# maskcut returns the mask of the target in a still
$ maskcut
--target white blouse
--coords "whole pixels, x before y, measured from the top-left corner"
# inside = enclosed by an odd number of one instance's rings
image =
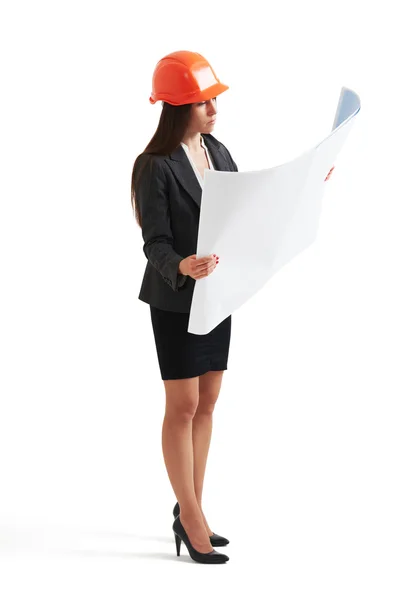
[[[203,189],[204,185],[204,181],[200,174],[200,173],[195,164],[190,154],[188,146],[185,143],[181,142],[181,144],[185,151],[191,164],[199,182],[200,185]],[[202,136],[200,136],[200,141],[201,145],[205,150],[210,167],[210,170],[215,170],[211,157],[206,145]]]

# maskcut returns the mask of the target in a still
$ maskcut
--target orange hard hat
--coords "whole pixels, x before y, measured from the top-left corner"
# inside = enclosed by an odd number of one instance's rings
[[[153,74],[151,95],[149,99],[152,104],[161,100],[173,105],[181,105],[209,100],[227,90],[230,87],[220,82],[208,61],[199,53],[188,51],[177,51],[164,56],[157,64]]]

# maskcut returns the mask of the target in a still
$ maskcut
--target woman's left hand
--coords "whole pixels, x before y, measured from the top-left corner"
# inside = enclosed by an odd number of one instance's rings
[[[324,181],[327,181],[330,177],[334,168],[336,167],[334,165],[330,170]]]

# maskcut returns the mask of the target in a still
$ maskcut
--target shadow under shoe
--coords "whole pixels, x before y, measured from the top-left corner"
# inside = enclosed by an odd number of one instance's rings
[[[184,542],[188,550],[190,556],[195,562],[210,564],[219,564],[227,562],[230,558],[226,555],[213,550],[208,553],[202,553],[196,550],[191,543],[185,530],[180,520],[179,514],[174,521],[172,528],[174,532],[177,552],[177,556],[180,556],[181,541]]]
[[[209,537],[211,545],[215,547],[224,546],[228,544],[229,544],[229,540],[226,538],[215,533],[214,533],[210,536]],[[173,514],[175,518],[180,514],[180,507],[178,502],[177,502],[173,510]]]

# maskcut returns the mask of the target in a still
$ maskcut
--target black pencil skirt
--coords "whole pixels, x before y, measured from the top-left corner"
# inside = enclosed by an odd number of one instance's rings
[[[189,378],[198,376],[210,371],[227,370],[231,332],[231,314],[207,334],[203,335],[192,334],[187,331],[189,320],[189,313],[181,313],[162,310],[150,305],[151,317],[160,371],[162,380]]]

